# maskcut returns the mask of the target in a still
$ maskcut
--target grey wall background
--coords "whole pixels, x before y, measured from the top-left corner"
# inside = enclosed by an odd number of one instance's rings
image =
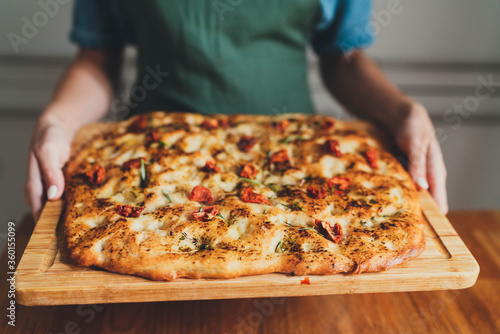
[[[442,145],[449,172],[448,187],[451,209],[471,209],[500,208],[500,19],[500,1],[494,0],[418,0],[385,1],[375,0],[373,27],[377,33],[377,41],[367,52],[377,61],[387,74],[401,89],[420,101],[429,109],[435,125],[447,136]],[[37,116],[49,99],[61,73],[75,51],[75,47],[69,44],[67,37],[71,19],[72,1],[60,0],[58,8],[52,7],[52,15],[39,14],[44,10],[38,1],[16,0],[3,0],[0,12],[1,31],[0,38],[0,210],[1,242],[5,237],[5,226],[8,220],[18,221],[27,211],[23,194],[29,139]],[[496,82],[490,97],[480,101],[467,118],[462,118],[459,126],[455,128],[443,118],[444,112],[455,105],[474,100],[475,91],[480,79],[489,76]],[[310,79],[311,91],[318,112],[346,117],[345,113],[325,92],[317,74],[315,57],[310,53]],[[9,33],[22,34],[23,20],[32,21],[36,19],[41,27],[16,51],[8,39]],[[124,74],[124,86],[130,86],[134,76],[133,61],[129,61]],[[54,1],[42,0],[43,4]]]
[[[375,26],[380,26],[377,43],[368,51],[372,56],[385,60],[463,62],[500,62],[500,3],[496,0],[443,0],[439,1],[425,0],[374,0],[374,16]],[[43,10],[38,1],[28,0],[2,0],[0,19],[2,23],[0,45],[0,55],[41,56],[71,56],[75,49],[67,41],[67,34],[71,20],[72,0],[58,0],[59,9],[27,44],[20,47],[20,52],[16,54],[6,37],[9,32],[21,34],[23,16],[33,22],[33,17],[38,11]],[[381,11],[389,10],[399,3],[391,16],[387,21]],[[42,3],[49,3],[53,0],[41,0]]]

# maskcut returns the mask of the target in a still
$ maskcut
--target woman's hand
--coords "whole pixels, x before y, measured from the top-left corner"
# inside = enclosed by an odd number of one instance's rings
[[[425,108],[421,105],[415,102],[411,104],[410,110],[397,128],[393,130],[394,136],[400,149],[409,159],[409,173],[419,188],[429,189],[442,212],[446,214],[448,211],[448,207],[446,187],[446,170],[442,154],[439,143],[436,138],[433,125]]]
[[[60,198],[64,190],[64,177],[62,169],[70,154],[70,145],[76,132],[84,125],[97,121],[104,116],[111,102],[114,90],[114,85],[117,81],[122,62],[123,48],[119,48],[106,50],[80,49],[71,65],[67,69],[52,99],[38,121],[32,139],[29,158],[28,175],[25,190],[26,203],[31,207],[36,222],[46,199],[53,200]]]
[[[31,207],[35,222],[37,222],[44,204],[46,200],[55,200],[60,198],[64,190],[64,177],[62,169],[68,158],[69,160],[71,140],[68,136],[66,131],[60,121],[55,117],[40,118],[36,126],[31,143],[29,158],[28,173],[25,189],[25,197],[27,204]]]
[[[405,95],[383,75],[378,66],[360,51],[356,50],[348,54],[340,55],[325,55],[321,57],[320,67],[323,80],[327,88],[348,110],[361,118],[374,122],[389,131],[396,141],[400,149],[409,159],[409,171],[411,176],[420,188],[428,188],[444,214],[448,211],[446,188],[446,171],[440,147],[435,135],[433,126],[425,108]]]

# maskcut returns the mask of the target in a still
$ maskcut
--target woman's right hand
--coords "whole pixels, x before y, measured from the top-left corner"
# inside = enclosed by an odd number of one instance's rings
[[[60,198],[64,190],[64,175],[62,169],[69,158],[70,152],[71,141],[66,130],[57,117],[41,117],[37,123],[32,138],[29,156],[28,174],[25,189],[25,198],[27,203],[31,208],[35,222],[37,222],[44,204],[46,200],[55,200]]]
[[[65,73],[51,101],[37,122],[31,144],[27,180],[25,188],[26,203],[31,207],[36,222],[39,217],[45,200],[56,200],[62,196],[64,189],[64,175],[62,169],[70,155],[70,146],[74,136],[82,126],[99,120],[106,114],[114,94],[122,63],[123,51],[122,47],[107,50],[100,50],[80,48],[74,60]]]

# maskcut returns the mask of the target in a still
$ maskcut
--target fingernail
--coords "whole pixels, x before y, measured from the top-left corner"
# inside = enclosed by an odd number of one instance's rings
[[[427,189],[425,190],[429,189],[429,185],[426,179],[427,178],[422,177],[418,177],[417,180],[417,184],[423,189]]]
[[[53,185],[49,187],[47,193],[47,198],[50,200],[54,199],[57,194],[58,190],[57,186]]]

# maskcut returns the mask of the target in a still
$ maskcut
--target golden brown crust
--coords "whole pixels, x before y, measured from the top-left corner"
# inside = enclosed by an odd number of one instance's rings
[[[310,274],[358,273],[384,270],[419,255],[425,246],[423,235],[423,224],[415,186],[402,166],[376,139],[358,126],[323,116],[285,115],[275,117],[238,115],[226,116],[205,117],[197,114],[156,112],[114,124],[100,136],[92,136],[87,144],[79,148],[66,167],[66,206],[63,230],[71,259],[80,265],[101,267],[115,272],[133,274],[159,280],[172,280],[179,277],[202,278],[224,278],[277,272],[301,275]],[[337,243],[319,234],[315,226],[315,219],[342,226],[343,238]],[[190,200],[192,189],[199,185],[209,188],[214,203],[201,203]],[[85,174],[98,166],[103,166],[106,172],[103,183],[93,184]],[[255,165],[257,172],[252,182],[239,178],[243,166],[250,161]],[[192,214],[209,205],[216,205],[220,215],[196,219]],[[247,187],[260,196],[260,203],[250,203],[243,194]],[[308,187],[324,192],[320,197],[308,192]],[[330,180],[335,177],[348,178],[347,183]],[[209,158],[216,161],[210,169],[205,166]],[[248,149],[249,136],[257,139]],[[287,128],[281,126],[284,119],[289,121]],[[283,150],[287,151],[277,157],[272,154]],[[146,123],[138,122],[139,117],[146,117]],[[137,161],[124,166],[131,158]],[[246,142],[237,146],[243,136]]]

